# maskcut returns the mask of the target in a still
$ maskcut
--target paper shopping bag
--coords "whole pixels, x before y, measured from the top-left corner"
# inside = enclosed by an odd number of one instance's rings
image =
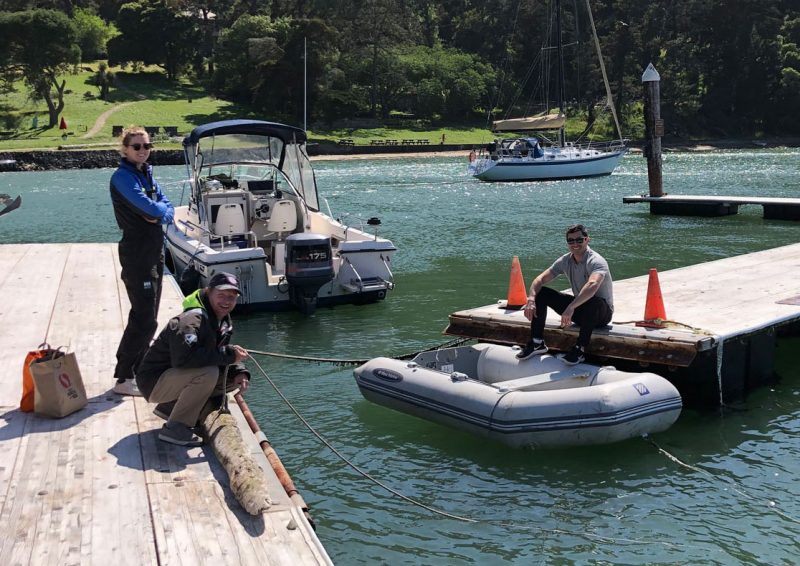
[[[77,361],[74,353],[63,353],[57,350],[54,355],[33,360],[29,366],[34,385],[34,410],[37,414],[52,417],[64,417],[86,406],[87,398]]]

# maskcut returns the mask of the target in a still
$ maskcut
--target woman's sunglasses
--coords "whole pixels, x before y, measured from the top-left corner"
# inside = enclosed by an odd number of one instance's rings
[[[126,147],[130,147],[137,151],[141,150],[143,148],[146,150],[151,150],[154,146],[154,144],[150,143],[143,143],[145,144],[137,143],[133,143],[135,144],[130,144]]]

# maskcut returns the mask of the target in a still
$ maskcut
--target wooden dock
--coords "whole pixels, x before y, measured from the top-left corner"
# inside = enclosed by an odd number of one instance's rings
[[[662,329],[635,326],[635,321],[642,321],[647,295],[648,275],[614,282],[615,313],[610,327],[595,330],[590,347],[590,360],[632,370],[646,367],[669,378],[691,404],[710,405],[740,399],[753,387],[774,381],[774,355],[778,328],[796,328],[800,318],[800,278],[797,274],[800,263],[800,243],[658,273],[667,318],[672,322]],[[456,312],[450,315],[445,333],[507,344],[523,344],[528,340],[530,325],[521,310],[508,310],[495,304]],[[549,309],[545,334],[546,343],[553,349],[564,351],[574,345],[578,332],[577,326],[559,329],[560,317]]]
[[[800,198],[763,197],[719,196],[684,195],[668,195],[659,196],[640,195],[623,197],[623,203],[650,203],[650,214],[663,215],[704,216],[709,217],[724,216],[737,214],[739,206],[748,204],[759,205],[763,206],[763,217],[767,219],[790,220],[800,220]]]
[[[234,402],[230,406],[254,459],[264,471],[273,505],[263,515],[251,516],[242,510],[229,490],[227,474],[208,448],[181,448],[158,441],[156,434],[163,423],[142,398],[120,397],[111,392],[116,349],[130,305],[120,280],[116,244],[25,244],[0,246],[0,404],[3,410],[0,431],[0,550],[3,564],[14,565],[270,565],[331,564],[330,559],[303,514],[284,491]],[[76,352],[89,400],[87,408],[62,419],[48,419],[19,411],[22,366],[26,353],[44,342]],[[167,282],[162,299],[159,326],[180,310],[181,294]]]

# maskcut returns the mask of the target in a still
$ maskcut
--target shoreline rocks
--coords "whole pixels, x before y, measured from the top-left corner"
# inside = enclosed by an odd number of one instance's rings
[[[0,151],[0,171],[34,171],[76,169],[113,168],[117,167],[120,155],[116,149],[73,149],[64,150]],[[350,156],[363,156],[395,154],[399,155],[419,153],[429,154],[477,149],[483,144],[441,144],[398,146],[342,146],[330,143],[319,143],[309,142],[308,147],[309,156],[325,156],[346,158]],[[721,140],[695,141],[669,140],[662,143],[663,151],[708,151],[720,149],[759,149],[779,147],[800,147],[800,139],[794,138],[768,140]],[[149,161],[154,165],[184,165],[183,151],[179,149],[160,149],[153,152]],[[635,148],[642,145],[636,142],[630,142],[629,147]]]

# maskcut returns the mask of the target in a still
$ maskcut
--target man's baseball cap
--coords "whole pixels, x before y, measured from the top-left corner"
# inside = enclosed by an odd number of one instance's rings
[[[208,284],[208,288],[214,288],[220,290],[233,290],[240,294],[241,294],[238,278],[232,274],[225,272],[218,272],[213,275]]]

